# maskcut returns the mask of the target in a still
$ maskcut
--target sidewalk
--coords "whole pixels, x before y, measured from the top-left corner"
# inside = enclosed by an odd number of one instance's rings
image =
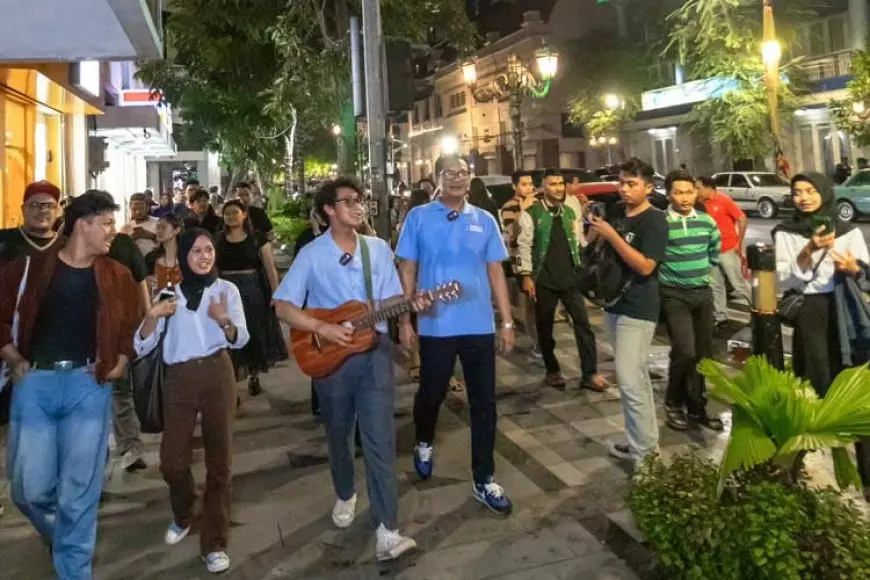
[[[309,383],[291,361],[263,377],[264,395],[248,401],[246,392],[236,425],[232,531],[229,552],[234,564],[225,578],[263,580],[270,578],[337,580],[386,577],[407,580],[556,580],[629,580],[649,577],[652,561],[643,546],[623,529],[631,529],[624,503],[629,481],[627,466],[608,456],[604,443],[622,434],[623,421],[616,388],[603,395],[575,388],[579,370],[576,351],[568,326],[557,325],[558,352],[565,374],[574,379],[563,393],[540,385],[544,369],[525,363],[523,351],[499,358],[499,416],[496,457],[498,479],[515,502],[515,514],[502,520],[471,499],[468,417],[464,396],[450,395],[441,414],[436,449],[436,476],[428,482],[418,482],[410,462],[413,445],[412,405],[415,389],[399,366],[396,414],[398,432],[401,530],[419,541],[420,551],[395,563],[381,566],[374,561],[361,458],[357,462],[359,502],[357,520],[349,531],[335,531],[329,517],[334,500],[328,469],[324,429],[310,416]],[[188,579],[209,577],[199,560],[196,537],[170,549],[161,542],[170,515],[167,493],[157,467],[157,438],[148,438],[147,470],[132,475],[118,470],[107,485],[102,506],[95,567],[95,579]],[[11,506],[0,523],[0,554],[5,578],[39,579],[51,577],[47,553],[28,523]],[[665,455],[697,443],[714,455],[721,453],[727,435],[701,431],[678,433],[662,427],[661,444]],[[668,347],[657,338],[651,359],[657,390],[662,388],[662,363],[666,368]],[[613,368],[609,344],[599,342],[600,370],[612,376]],[[197,444],[194,474],[201,485],[204,478],[202,448]],[[602,313],[592,310],[590,315],[598,337],[604,337]],[[519,346],[531,346],[523,336]]]

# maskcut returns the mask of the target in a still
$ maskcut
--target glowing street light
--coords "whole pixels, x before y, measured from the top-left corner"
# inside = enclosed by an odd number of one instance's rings
[[[332,127],[332,131],[333,135],[337,137],[341,135],[342,133],[342,129],[340,125],[336,124],[335,123]]]
[[[765,41],[762,45],[762,57],[765,64],[770,67],[778,65],[782,57],[782,47],[777,39]]]
[[[605,94],[602,100],[606,108],[613,110],[617,109],[622,108],[623,104],[622,99],[618,95],[614,94]]]
[[[442,155],[453,155],[457,153],[459,149],[459,143],[456,137],[450,136],[444,136],[441,141],[441,151]]]
[[[464,81],[469,87],[473,87],[477,82],[476,65],[475,61],[472,59],[464,61],[461,65],[462,72]]]
[[[537,61],[540,75],[543,81],[551,81],[555,76],[558,69],[558,55],[556,52],[545,46],[537,50],[535,57]]]

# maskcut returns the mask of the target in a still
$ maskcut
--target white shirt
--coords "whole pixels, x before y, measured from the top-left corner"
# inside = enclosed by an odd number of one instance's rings
[[[197,311],[188,310],[185,298],[179,288],[175,288],[177,303],[175,314],[169,318],[169,323],[163,346],[163,359],[166,364],[174,364],[206,357],[224,348],[241,349],[248,343],[250,337],[247,327],[240,293],[235,285],[223,279],[218,279],[205,290]],[[223,329],[206,314],[213,297],[216,301],[221,293],[226,294],[229,316],[237,330],[236,342],[230,343],[227,339]],[[167,319],[159,319],[156,331],[146,338],[141,338],[141,323],[134,336],[134,347],[138,357],[146,355],[156,347],[159,338]]]
[[[155,239],[135,239],[134,243],[143,255],[146,256],[157,247],[156,235],[159,218],[149,215],[147,219],[141,222],[132,222],[125,225],[121,228],[120,232],[127,235],[133,236],[133,229],[141,229],[149,233],[154,235]]]
[[[814,280],[812,270],[822,257],[824,250],[816,250],[813,254],[810,268],[804,272],[797,265],[797,256],[808,243],[809,239],[793,232],[780,231],[775,234],[775,245],[777,272],[779,285],[778,292],[784,292],[790,289],[804,290],[803,294],[824,294],[833,292],[835,268],[833,257],[829,251],[821,263]],[[856,228],[835,239],[833,250],[839,254],[851,253],[857,260],[870,264],[870,255],[860,228]]]

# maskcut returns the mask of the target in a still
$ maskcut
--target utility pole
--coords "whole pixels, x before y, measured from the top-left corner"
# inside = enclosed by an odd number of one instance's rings
[[[366,113],[369,143],[369,180],[372,197],[376,204],[370,213],[376,220],[375,228],[379,236],[387,241],[391,239],[389,211],[389,195],[386,185],[386,119],[385,74],[380,4],[379,0],[363,0],[362,5],[363,48],[366,90]]]

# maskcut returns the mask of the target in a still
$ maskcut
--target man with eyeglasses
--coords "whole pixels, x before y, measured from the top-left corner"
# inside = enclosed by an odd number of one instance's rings
[[[508,515],[512,510],[512,503],[503,489],[494,479],[494,448],[497,422],[495,387],[496,345],[494,314],[492,304],[493,294],[501,315],[501,345],[506,353],[513,349],[515,339],[512,312],[502,263],[508,255],[498,224],[491,214],[466,202],[471,176],[466,161],[458,156],[443,157],[435,167],[440,179],[441,196],[435,201],[412,209],[407,215],[396,252],[401,261],[400,270],[406,297],[414,296],[418,287],[427,288],[454,279],[463,286],[463,295],[458,301],[437,307],[432,313],[418,317],[421,376],[414,406],[416,437],[413,466],[424,481],[433,475],[434,441],[438,413],[444,400],[457,356],[461,362],[470,409],[473,486],[473,497],[499,515]],[[406,349],[413,350],[417,341],[413,328],[408,324],[400,328],[401,342]]]
[[[382,561],[391,560],[416,547],[415,541],[398,532],[398,488],[394,415],[395,381],[393,372],[392,345],[385,322],[375,325],[379,336],[375,349],[349,357],[332,375],[314,381],[327,434],[331,475],[337,500],[332,511],[332,521],[337,528],[348,528],[355,520],[356,502],[354,463],[350,442],[354,423],[358,424],[361,436],[372,522],[376,532],[376,558]],[[352,338],[353,329],[343,325],[322,322],[308,315],[302,307],[334,309],[351,300],[383,306],[387,301],[403,298],[402,288],[389,244],[378,238],[361,235],[357,232],[364,220],[362,188],[354,179],[340,178],[324,184],[315,199],[315,210],[330,227],[300,251],[274,295],[277,315],[295,329],[309,332],[323,340],[346,346]],[[414,309],[419,311],[429,306],[428,300],[417,296]],[[406,316],[403,325],[411,326]]]

